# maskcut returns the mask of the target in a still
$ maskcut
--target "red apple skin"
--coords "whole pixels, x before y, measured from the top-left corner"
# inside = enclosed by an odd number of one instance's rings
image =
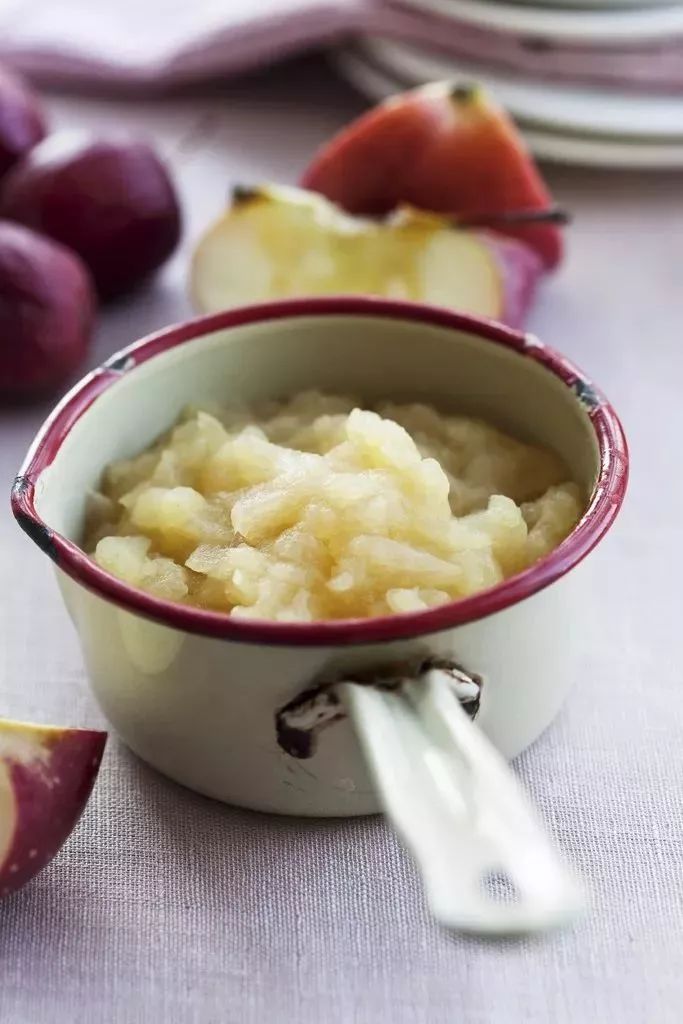
[[[477,235],[493,254],[500,271],[503,286],[502,306],[499,319],[508,326],[515,328],[523,328],[529,311],[534,301],[538,285],[544,271],[543,263],[537,252],[525,243],[496,233],[480,231]]]
[[[26,884],[53,859],[75,827],[90,796],[100,765],[106,741],[106,732],[36,726],[0,720],[0,814],[5,817],[0,822],[0,897],[5,896]],[[24,755],[27,747],[32,746],[37,754],[34,758],[16,757],[16,737],[21,737]]]
[[[54,134],[35,148],[11,170],[4,180],[0,193],[0,216],[19,222],[53,238],[75,251],[90,270],[101,299],[114,298],[136,287],[164,263],[176,247],[181,232],[181,217],[176,193],[164,164],[147,143],[133,139],[109,141],[90,137],[78,131]]]
[[[0,221],[0,400],[21,401],[49,393],[64,383],[80,365],[87,351],[96,307],[96,300],[88,272],[76,255],[57,243],[19,225]]]
[[[435,83],[391,98],[348,125],[317,153],[301,180],[302,187],[319,192],[351,213],[372,216],[383,215],[402,203],[464,219],[516,211],[547,209],[553,201],[539,172],[511,119],[477,87]],[[498,226],[499,231],[524,242],[537,251],[548,269],[556,267],[563,257],[562,234],[556,225],[544,223]]]
[[[22,157],[46,135],[46,123],[38,98],[21,79],[8,72],[5,68],[0,68],[0,179]]]

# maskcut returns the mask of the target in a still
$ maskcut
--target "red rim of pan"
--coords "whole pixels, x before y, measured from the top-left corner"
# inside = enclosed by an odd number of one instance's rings
[[[625,495],[628,473],[628,448],[617,415],[604,397],[575,365],[536,339],[493,322],[439,308],[364,297],[342,296],[281,301],[238,308],[165,328],[124,349],[79,382],[59,404],[41,428],[13,487],[12,510],[20,525],[66,574],[94,593],[128,610],[185,632],[243,643],[294,646],[335,646],[392,641],[450,629],[500,611],[536,593],[564,575],[589,553],[613,523]],[[42,471],[51,464],[72,427],[104,391],[142,364],[164,352],[209,333],[262,321],[314,316],[371,316],[434,325],[472,334],[483,341],[503,345],[544,366],[574,392],[590,418],[598,444],[600,467],[595,488],[583,517],[566,540],[550,554],[525,571],[484,592],[425,611],[365,619],[294,623],[233,619],[225,614],[165,601],[123,583],[98,566],[76,544],[50,528],[35,510],[35,484]]]

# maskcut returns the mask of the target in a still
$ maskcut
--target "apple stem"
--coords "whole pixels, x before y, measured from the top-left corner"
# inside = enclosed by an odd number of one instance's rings
[[[568,212],[559,207],[540,209],[516,210],[496,213],[466,216],[455,220],[456,226],[463,228],[488,227],[543,224],[552,224],[564,226],[570,223],[571,218]]]
[[[257,188],[252,186],[247,186],[240,184],[236,184],[231,187],[229,195],[231,203],[236,205],[250,201],[258,197],[259,192]]]

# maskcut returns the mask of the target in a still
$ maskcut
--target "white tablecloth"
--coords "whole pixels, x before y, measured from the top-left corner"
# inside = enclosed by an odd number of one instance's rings
[[[320,1024],[418,1024],[676,1024],[683,1001],[682,920],[683,639],[680,553],[683,494],[680,447],[683,430],[683,209],[680,177],[554,171],[548,171],[559,200],[575,212],[568,262],[542,294],[530,326],[592,373],[620,411],[631,442],[633,465],[630,493],[618,526],[592,558],[593,633],[584,639],[583,672],[561,717],[516,765],[550,828],[592,889],[593,912],[574,929],[541,942],[486,944],[450,936],[429,922],[412,864],[380,819],[322,822],[279,819],[233,810],[195,796],[153,773],[111,738],[97,788],[81,825],[56,861],[25,890],[0,903],[0,1024]],[[252,82],[238,82],[213,95],[143,103],[52,98],[54,124],[147,129],[172,158],[187,212],[186,246],[151,289],[103,315],[92,362],[147,331],[186,314],[183,279],[188,247],[202,225],[220,209],[230,181],[293,180],[314,146],[361,106],[321,65],[313,63]],[[103,724],[85,679],[74,633],[59,599],[49,563],[18,530],[6,507],[0,515],[0,710],[7,716],[75,724]],[[46,408],[0,412],[0,484],[5,493]]]

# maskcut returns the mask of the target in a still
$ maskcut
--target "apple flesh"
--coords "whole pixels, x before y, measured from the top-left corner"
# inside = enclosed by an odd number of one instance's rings
[[[553,204],[550,194],[514,123],[479,87],[437,82],[390,98],[347,126],[319,151],[301,179],[301,187],[317,191],[353,214],[381,217],[402,204],[466,219],[548,209]],[[503,224],[498,230],[533,247],[549,269],[558,265],[562,257],[562,234],[555,223]]]
[[[133,139],[108,140],[94,139],[78,131],[54,134],[37,146],[8,173],[0,190],[0,216],[23,224],[53,238],[75,251],[90,270],[100,296],[107,299],[120,295],[139,285],[164,263],[174,250],[180,237],[181,219],[176,192],[164,164],[147,143]]]
[[[0,67],[0,179],[22,157],[46,135],[46,125],[40,103],[37,97],[21,79]]]
[[[99,769],[106,740],[106,732],[41,726],[0,719],[0,897],[5,896],[26,884],[55,856],[76,825],[88,800]]]
[[[79,365],[86,354],[95,312],[95,298],[88,273],[76,255],[57,243],[19,225],[0,221],[0,399],[14,401],[40,396],[62,385]]]
[[[367,294],[444,306],[518,325],[522,321],[542,269],[539,257],[523,244],[488,233],[458,230],[441,217],[403,207],[381,222],[349,216],[319,195],[283,186],[266,186],[237,192],[231,208],[207,231],[195,250],[191,268],[190,291],[196,309],[211,312],[250,302],[286,297],[332,294]]]

